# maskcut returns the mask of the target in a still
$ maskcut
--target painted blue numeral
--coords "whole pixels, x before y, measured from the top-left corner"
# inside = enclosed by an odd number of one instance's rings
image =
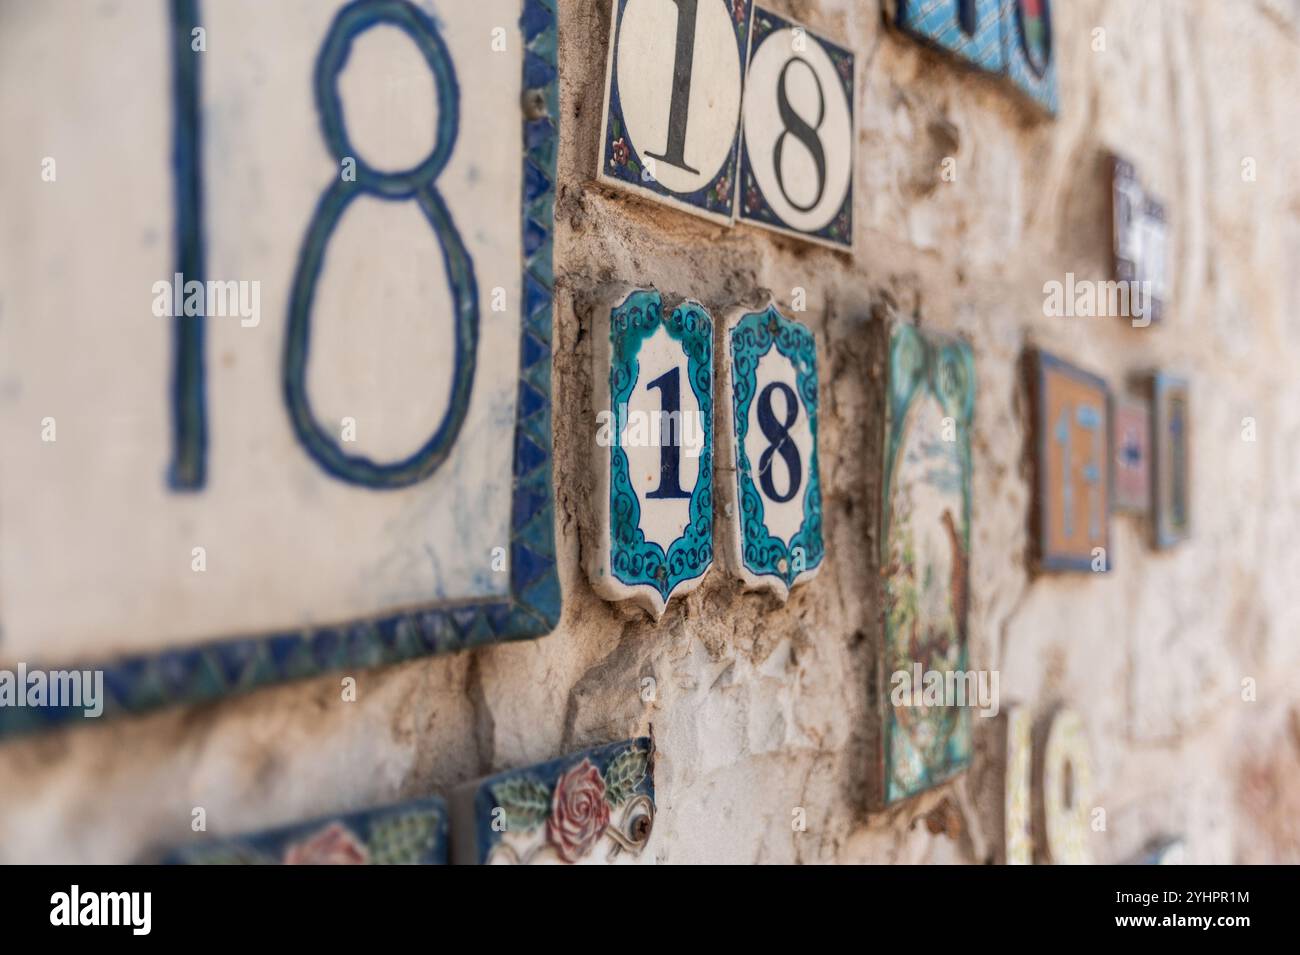
[[[321,196],[302,244],[292,286],[283,363],[283,391],[294,430],[308,454],[328,473],[347,482],[373,488],[398,488],[418,483],[433,474],[449,454],[464,423],[474,379],[479,331],[479,308],[472,260],[435,182],[454,150],[458,131],[459,90],[450,55],[432,20],[406,0],[355,0],[339,11],[320,50],[315,73],[316,97],[326,143],[340,166],[347,158],[356,162],[356,181],[336,180]],[[333,434],[315,419],[306,390],[312,302],[329,238],[350,202],[365,193],[387,200],[417,202],[439,241],[452,294],[454,369],[447,409],[439,425],[422,447],[405,459],[385,465],[343,451]],[[380,24],[395,26],[407,34],[424,56],[436,80],[438,127],[434,151],[413,169],[383,174],[366,164],[347,140],[337,84],[356,36]],[[199,59],[191,48],[191,35],[199,21],[198,0],[171,0],[175,100],[173,145],[176,173],[178,268],[185,282],[204,280]],[[183,490],[201,489],[205,481],[207,434],[204,377],[204,316],[176,315],[174,321],[172,487]]]
[[[451,57],[435,26],[424,13],[405,0],[356,0],[339,11],[320,50],[315,73],[316,98],[326,142],[339,167],[349,157],[356,162],[355,182],[340,177],[323,192],[302,244],[292,287],[283,365],[285,397],[295,432],[309,455],[328,473],[346,482],[377,489],[403,488],[429,478],[446,459],[464,423],[474,379],[479,331],[479,309],[472,261],[436,184],[456,144],[459,115],[459,91]],[[350,202],[365,193],[387,200],[414,200],[425,215],[441,247],[452,295],[454,368],[447,409],[439,425],[423,446],[405,459],[385,465],[343,450],[333,434],[314,417],[306,390],[306,381],[313,298],[328,240]],[[370,167],[348,141],[337,84],[356,36],[380,24],[400,28],[421,51],[436,81],[438,126],[433,153],[409,171],[386,173]]]
[[[1095,407],[1081,404],[1071,415],[1071,408],[1067,405],[1060,413],[1054,430],[1056,439],[1062,450],[1062,499],[1064,535],[1067,539],[1073,536],[1074,472],[1072,450],[1072,417],[1077,426],[1090,435],[1090,447],[1081,469],[1081,476],[1087,487],[1089,507],[1089,537],[1095,541],[1101,534],[1101,510],[1100,491],[1101,471],[1098,458],[1099,444],[1097,439],[1103,418]]]
[[[681,416],[680,407],[680,367],[674,367],[646,385],[647,390],[660,390],[662,421],[666,422],[666,438],[664,429],[660,429],[660,482],[657,488],[646,495],[650,499],[690,499],[691,493],[682,489],[680,483],[681,444],[678,429]]]
[[[1089,531],[1091,539],[1096,540],[1101,536],[1101,472],[1098,458],[1099,442],[1098,438],[1101,427],[1102,417],[1097,408],[1089,405],[1081,405],[1076,412],[1076,420],[1079,426],[1090,435],[1090,451],[1083,468],[1083,479],[1088,486],[1089,502]]]
[[[191,48],[192,32],[199,23],[198,0],[171,0],[174,107],[173,112],[173,156],[175,175],[176,231],[176,267],[184,282],[204,280],[203,208],[201,171],[200,56]],[[204,366],[205,316],[187,316],[182,312],[172,317],[173,335],[172,382],[172,451],[168,477],[173,489],[186,491],[202,489],[206,475],[207,423],[205,403]]]
[[[799,451],[789,431],[798,419],[799,407],[794,391],[785,382],[772,382],[766,386],[759,396],[757,410],[757,420],[760,430],[770,443],[759,458],[759,472],[760,484],[765,495],[777,504],[790,501],[798,491],[802,483],[801,462]],[[783,495],[777,492],[772,476],[771,464],[774,454],[779,454],[786,467],[788,476],[787,489]],[[786,410],[783,421],[778,421],[772,407],[772,396],[775,392],[782,394]]]

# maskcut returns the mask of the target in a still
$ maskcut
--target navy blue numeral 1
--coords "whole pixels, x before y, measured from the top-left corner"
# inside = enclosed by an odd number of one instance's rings
[[[681,448],[677,430],[680,417],[680,367],[675,367],[647,384],[647,390],[659,390],[661,398],[662,420],[667,423],[667,430],[660,430],[660,482],[658,487],[646,495],[651,499],[679,499],[690,498],[691,494],[681,488],[680,481]]]
[[[199,21],[198,0],[171,0],[174,102],[173,125],[173,156],[175,171],[176,227],[176,267],[184,282],[203,281],[205,270],[202,219],[200,88],[199,57],[191,47],[192,33]],[[204,485],[206,472],[207,422],[204,395],[204,355],[205,319],[203,315],[186,316],[183,312],[173,317],[172,411],[172,455],[169,471],[169,483],[176,490],[198,490]]]

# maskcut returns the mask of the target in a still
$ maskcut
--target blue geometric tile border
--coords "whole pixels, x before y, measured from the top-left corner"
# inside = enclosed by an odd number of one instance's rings
[[[524,255],[523,292],[524,309],[513,469],[509,597],[475,603],[419,608],[335,625],[256,636],[214,640],[200,646],[125,657],[100,665],[63,666],[58,668],[104,671],[104,716],[143,712],[163,705],[201,702],[271,684],[343,669],[372,667],[509,640],[531,639],[550,633],[560,618],[561,596],[555,560],[551,442],[551,382],[553,213],[559,101],[558,97],[556,0],[525,0],[519,23],[525,44],[521,235]],[[0,707],[0,737],[67,723],[84,717],[80,707]]]
[[[853,162],[855,133],[850,135],[850,172],[847,189],[838,211],[829,223],[814,231],[803,231],[788,224],[772,206],[756,178],[742,119],[738,192],[737,220],[755,224],[844,251],[851,251],[853,240]],[[761,45],[776,33],[789,29],[804,29],[806,37],[821,48],[834,66],[838,81],[845,97],[851,122],[857,113],[854,96],[855,74],[855,53],[792,21],[756,5],[750,43],[750,59],[751,65]],[[750,93],[747,80],[746,96]]]
[[[1004,0],[1002,31],[1007,75],[1013,85],[1050,116],[1056,116],[1059,107],[1057,87],[1057,76],[1051,0]]]
[[[446,865],[449,859],[448,816],[445,802],[437,796],[421,800],[309,822],[255,834],[173,848],[162,860],[166,865]]]
[[[991,73],[1002,74],[1006,61],[1002,41],[1001,20],[1002,0],[899,0],[895,20],[900,29],[920,40],[956,56],[974,67]]]
[[[1055,116],[1059,108],[1055,48],[1051,0],[895,0],[894,25],[902,32],[923,43],[946,53],[968,66],[1003,77],[1016,91],[1050,116]]]

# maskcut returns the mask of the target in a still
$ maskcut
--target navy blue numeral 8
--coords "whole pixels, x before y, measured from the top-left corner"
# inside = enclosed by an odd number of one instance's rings
[[[761,488],[767,497],[777,503],[786,503],[795,497],[802,483],[801,456],[789,430],[798,420],[799,407],[794,390],[783,382],[774,382],[767,385],[759,395],[757,410],[759,428],[770,443],[759,459],[759,477]],[[778,492],[772,477],[772,460],[777,453],[781,457],[788,474],[787,490],[783,494]],[[785,405],[784,420],[778,421],[772,406],[773,393],[782,393]]]
[[[479,306],[472,260],[436,184],[454,149],[458,133],[459,90],[450,55],[432,20],[407,0],[356,0],[339,10],[319,53],[314,78],[317,105],[327,146],[338,164],[349,158],[356,162],[356,181],[336,180],[322,194],[303,240],[292,284],[283,361],[283,392],[294,430],[307,453],[328,473],[349,483],[377,489],[403,488],[429,478],[446,459],[463,426],[474,379],[479,331]],[[305,389],[313,298],[329,239],[349,204],[360,195],[418,203],[441,247],[452,296],[454,369],[447,409],[433,435],[409,457],[386,465],[343,451],[333,434],[316,420]],[[355,37],[380,24],[400,28],[419,48],[436,80],[438,126],[433,153],[409,171],[382,173],[366,164],[347,140],[337,85]],[[199,20],[197,0],[172,0],[173,44],[176,101],[174,139],[178,233],[178,265],[187,279],[203,279],[202,216],[198,61],[189,46],[191,32]],[[203,318],[181,316],[175,320],[172,487],[196,490],[204,485],[207,422],[204,404]]]

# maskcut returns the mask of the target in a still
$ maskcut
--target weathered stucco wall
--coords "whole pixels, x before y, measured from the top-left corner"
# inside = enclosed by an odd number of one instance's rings
[[[650,730],[658,743],[655,857],[662,862],[981,862],[992,858],[1000,781],[989,776],[990,721],[976,719],[978,756],[966,777],[885,814],[865,814],[867,667],[880,609],[865,602],[876,464],[863,456],[866,405],[880,380],[867,355],[865,325],[881,306],[969,339],[978,367],[970,631],[973,667],[1000,670],[1002,703],[1070,704],[1086,723],[1107,831],[1091,836],[1097,861],[1125,860],[1157,835],[1183,835],[1191,861],[1300,860],[1300,589],[1300,233],[1300,122],[1300,36],[1256,0],[1070,0],[1055,5],[1061,116],[1039,122],[994,82],[966,73],[885,28],[875,1],[771,0],[769,4],[854,47],[860,60],[854,256],[848,257],[745,227],[725,229],[594,186],[610,0],[561,0],[562,133],[556,211],[555,470],[564,620],[549,638],[358,673],[358,701],[341,702],[337,675],[220,702],[0,743],[0,861],[117,862],[188,837],[192,807],[204,806],[211,834],[230,834],[442,790],[474,777]],[[765,287],[788,305],[792,288],[805,288],[823,370],[821,448],[828,564],[783,607],[769,596],[745,594],[719,570],[657,622],[596,599],[581,572],[579,513],[587,487],[594,426],[589,397],[589,293],[610,280],[655,285],[718,309]],[[1027,568],[1027,406],[1016,364],[1026,344],[1040,344],[1121,385],[1127,375],[1160,365],[1193,380],[1193,540],[1157,554],[1131,519],[1113,519],[1114,573],[1033,579]],[[1123,150],[1171,210],[1174,308],[1164,325],[1135,330],[1116,318],[1044,318],[1044,281],[1107,277],[1109,188],[1102,155]],[[943,157],[956,157],[956,182],[940,179]],[[1242,441],[1242,418],[1257,420],[1257,441]],[[1257,180],[1243,181],[1242,158],[1256,159]],[[1257,700],[1242,700],[1241,681],[1257,680]],[[806,810],[806,832],[791,827],[795,808]],[[1105,51],[1093,50],[1095,28],[1105,29]]]

